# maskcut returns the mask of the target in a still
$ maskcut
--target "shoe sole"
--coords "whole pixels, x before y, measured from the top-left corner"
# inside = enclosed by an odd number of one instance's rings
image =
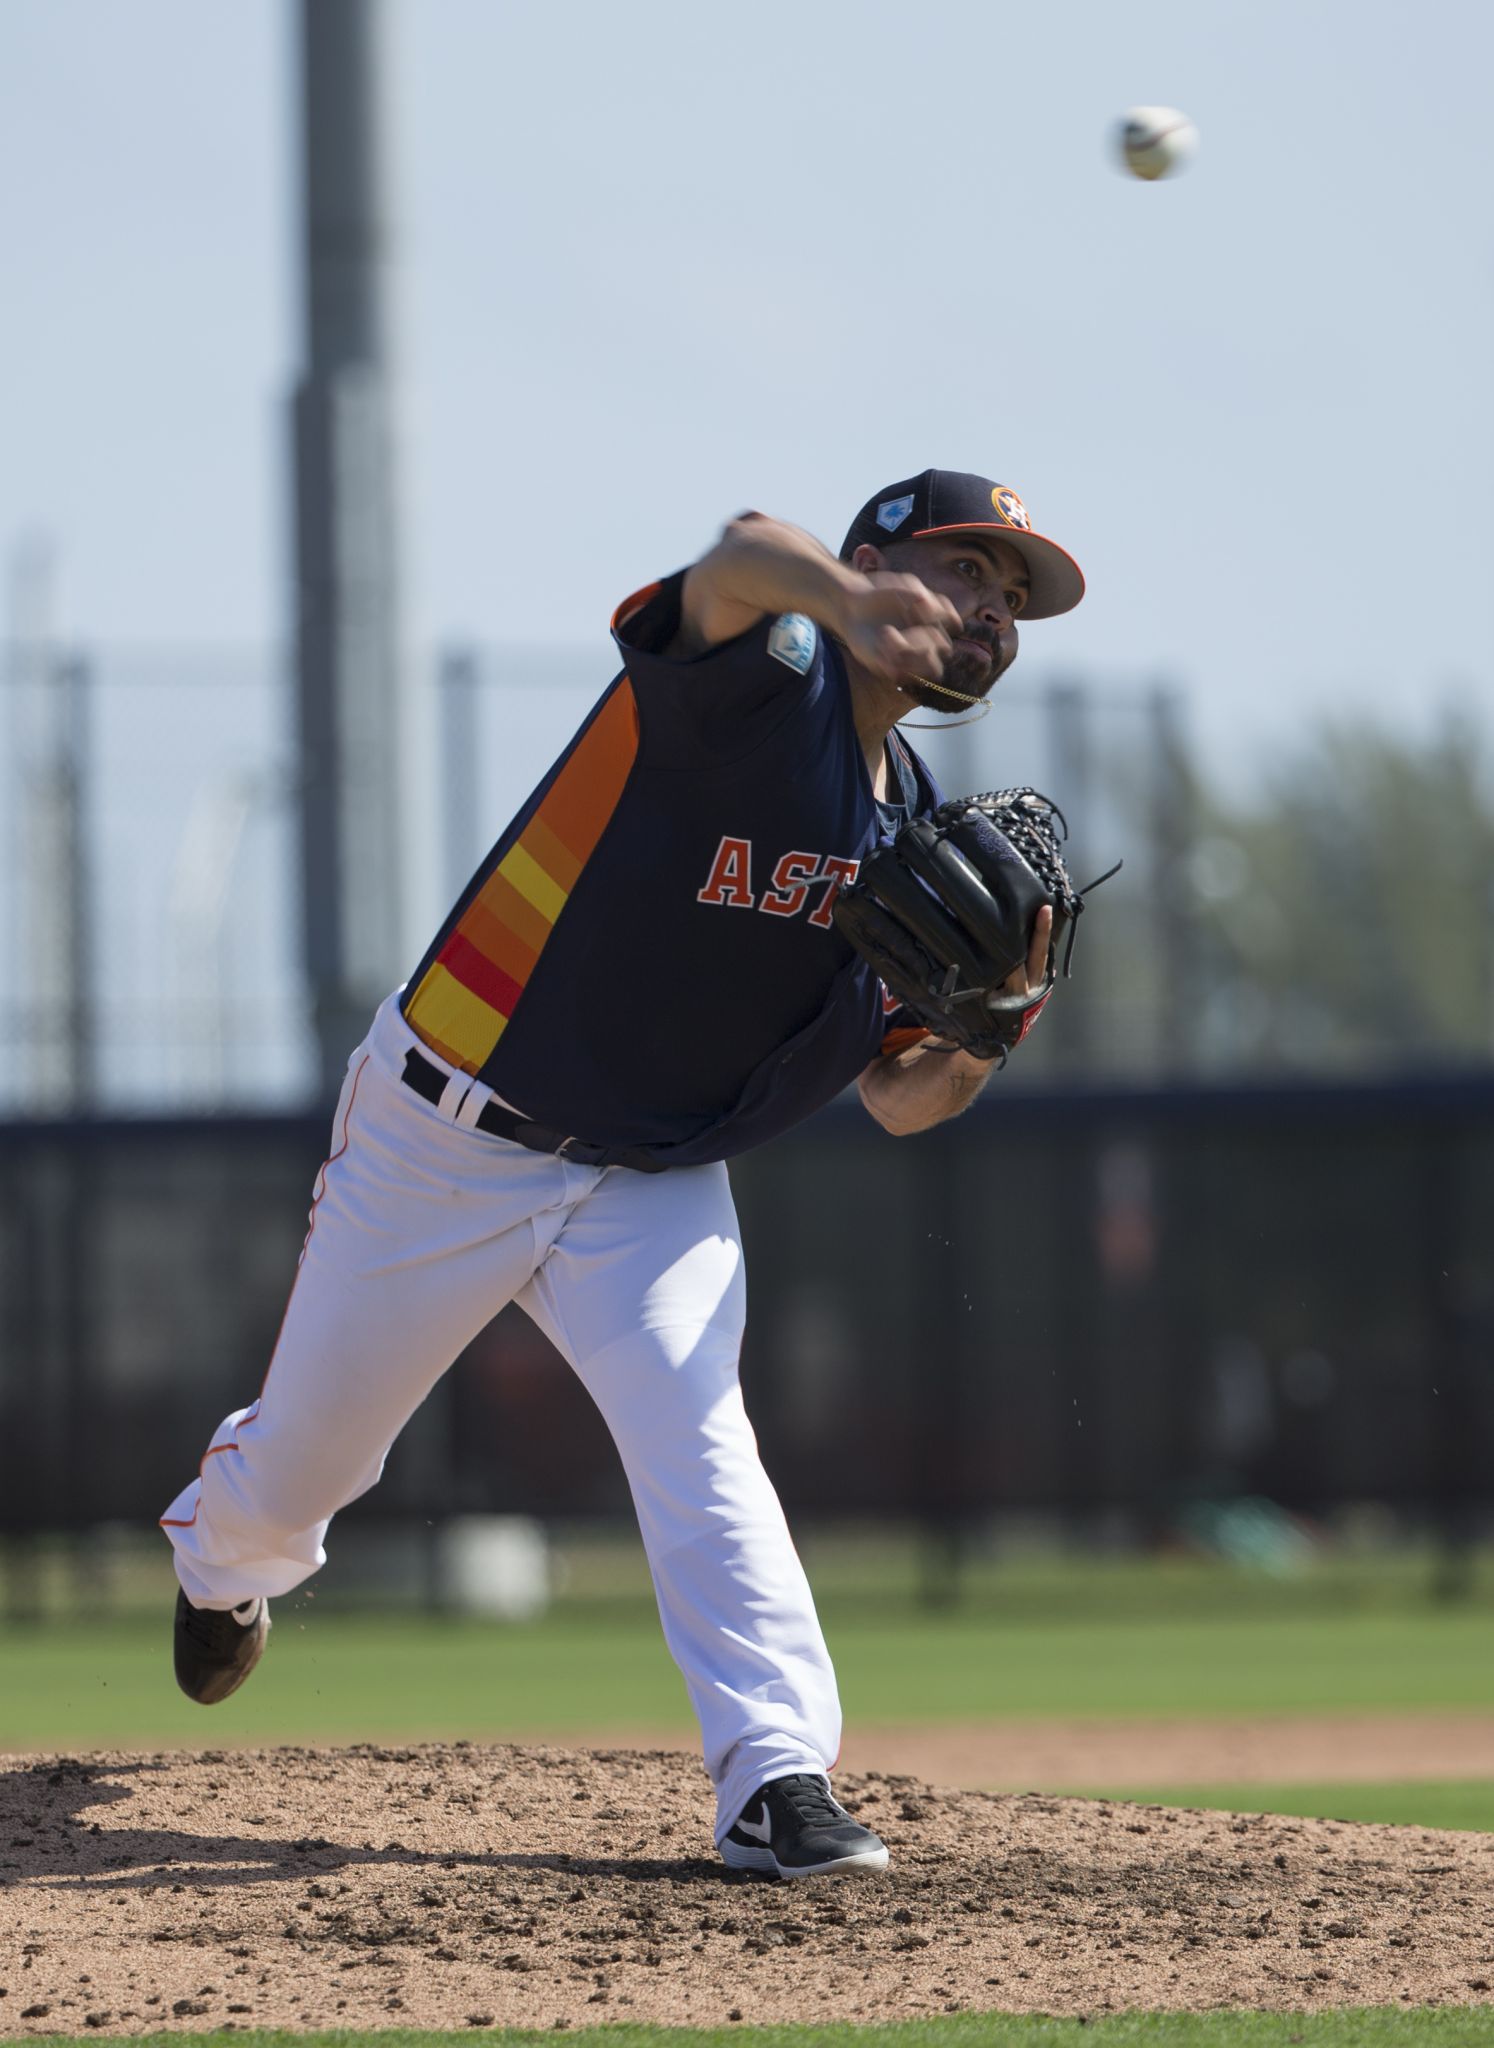
[[[786,1866],[780,1863],[770,1848],[746,1848],[724,1838],[718,1846],[724,1861],[730,1868],[754,1871],[791,1881],[822,1874],[847,1873],[876,1873],[887,1869],[890,1854],[885,1846],[856,1852],[851,1855],[810,1865]]]
[[[197,1703],[206,1706],[219,1704],[239,1689],[252,1673],[263,1656],[271,1626],[271,1619],[267,1605],[262,1605],[260,1614],[250,1633],[255,1638],[253,1653],[244,1664],[228,1674],[215,1674],[215,1677],[229,1676],[229,1683],[210,1685],[206,1691],[195,1691],[188,1688],[178,1674],[178,1683],[185,1696]]]

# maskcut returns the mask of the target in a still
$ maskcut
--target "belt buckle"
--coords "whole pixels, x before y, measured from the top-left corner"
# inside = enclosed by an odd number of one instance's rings
[[[573,1136],[564,1137],[555,1148],[555,1156],[573,1163],[588,1165],[595,1164],[606,1148]]]

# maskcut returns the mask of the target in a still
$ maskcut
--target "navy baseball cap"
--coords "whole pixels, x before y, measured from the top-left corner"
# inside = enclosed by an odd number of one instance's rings
[[[1022,557],[1030,578],[1030,594],[1021,614],[1023,620],[1055,616],[1076,607],[1085,593],[1085,581],[1077,564],[1062,547],[1034,531],[1024,503],[1014,489],[973,474],[929,469],[916,476],[887,486],[864,506],[852,522],[839,554],[846,561],[863,541],[882,548],[892,542],[956,531],[987,531],[999,537]]]

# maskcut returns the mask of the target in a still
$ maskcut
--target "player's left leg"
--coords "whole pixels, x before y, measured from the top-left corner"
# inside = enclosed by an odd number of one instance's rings
[[[718,1790],[717,1839],[728,1833],[752,1793],[769,1780],[828,1772],[839,1750],[840,1712],[834,1676],[805,1575],[743,1407],[737,1367],[746,1309],[740,1240],[725,1167],[713,1165],[648,1175],[613,1167],[575,1208],[535,1277],[517,1298],[573,1365],[604,1415],[624,1462],[652,1572],[666,1641],[684,1676],[701,1727],[706,1766]]]

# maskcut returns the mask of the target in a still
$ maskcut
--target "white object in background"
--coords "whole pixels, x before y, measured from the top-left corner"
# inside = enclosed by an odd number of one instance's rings
[[[1197,149],[1199,137],[1195,124],[1176,108],[1143,106],[1130,109],[1120,122],[1118,138],[1121,161],[1130,174],[1144,181],[1154,181],[1173,174],[1185,166]]]
[[[441,1528],[439,1548],[440,1583],[444,1600],[460,1612],[511,1621],[531,1619],[546,1611],[551,1594],[548,1544],[542,1524],[528,1517],[475,1515],[452,1518]]]

